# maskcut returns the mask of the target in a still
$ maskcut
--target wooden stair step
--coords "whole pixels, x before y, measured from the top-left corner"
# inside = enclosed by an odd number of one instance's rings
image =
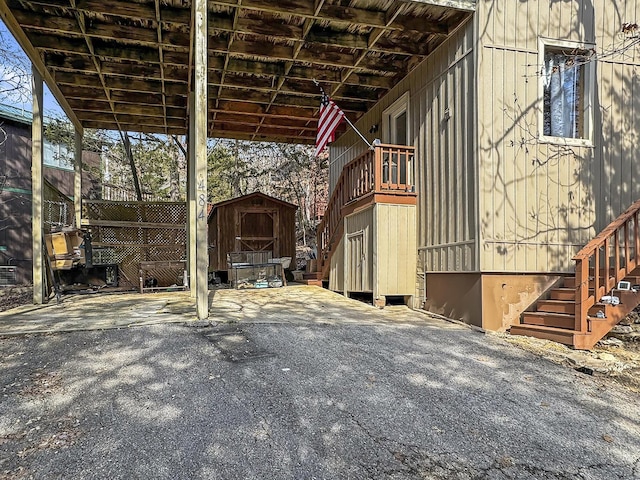
[[[307,280],[311,280],[316,279],[322,280],[322,272],[307,272],[303,274],[303,279]]]
[[[563,329],[573,329],[575,326],[575,316],[567,314],[544,312],[524,312],[522,315],[522,324],[533,326],[542,326]]]
[[[509,332],[513,335],[523,335],[556,342],[571,346],[582,345],[584,342],[585,333],[570,329],[565,329],[536,325],[512,325]]]
[[[305,285],[309,285],[323,287],[323,283],[321,279],[303,279],[303,280],[299,282]]]
[[[550,291],[550,298],[553,300],[565,300],[575,301],[575,288],[555,288]]]
[[[537,311],[539,312],[558,313],[571,315],[575,315],[575,300],[574,298],[569,301],[565,300],[541,300],[537,302]]]

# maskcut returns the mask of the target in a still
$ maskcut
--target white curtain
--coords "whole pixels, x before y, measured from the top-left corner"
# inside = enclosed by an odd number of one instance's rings
[[[578,138],[577,111],[579,100],[579,71],[581,67],[574,58],[563,54],[552,53],[545,55],[545,67],[544,71],[546,95],[545,100],[548,104],[545,109],[545,134],[559,137]]]

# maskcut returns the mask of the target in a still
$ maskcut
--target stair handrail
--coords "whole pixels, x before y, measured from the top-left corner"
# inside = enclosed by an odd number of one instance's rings
[[[638,223],[640,219],[640,200],[638,200],[613,221],[577,253],[573,258],[575,262],[576,315],[575,330],[582,332],[588,332],[588,309],[598,302],[600,298],[610,291],[633,270],[638,266],[638,255],[640,251],[640,231]],[[620,233],[622,229],[624,237],[624,265],[621,265],[620,250]],[[600,254],[600,249],[604,249],[604,278],[601,278],[600,265],[601,261]],[[630,226],[633,221],[633,259],[631,254],[630,241]],[[613,241],[614,253],[614,265],[609,264],[611,260],[609,253]],[[590,276],[590,264],[593,258],[593,277]],[[593,293],[590,291],[590,281],[593,280]],[[613,266],[613,277],[610,275]]]
[[[415,192],[413,181],[413,163],[415,148],[411,146],[402,146],[387,144],[378,144],[371,150],[367,150],[343,166],[341,173],[330,197],[324,216],[317,229],[318,258],[322,260],[329,251],[335,235],[341,225],[343,207],[368,195],[377,193],[390,192],[401,194],[407,192]],[[392,171],[392,159],[395,154],[396,162],[395,180]],[[403,170],[405,182],[401,182]]]

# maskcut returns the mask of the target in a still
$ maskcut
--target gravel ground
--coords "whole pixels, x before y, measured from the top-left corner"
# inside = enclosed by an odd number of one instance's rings
[[[17,286],[15,287],[0,287],[0,312],[4,311],[23,305],[30,304],[33,300],[32,286]]]
[[[373,312],[365,323],[224,323],[198,326],[158,325],[122,329],[0,338],[0,478],[77,479],[91,478],[244,479],[507,479],[640,479],[640,396],[594,377],[584,375],[510,346],[501,339],[462,328],[440,328],[434,324],[390,324],[386,319],[377,325]],[[289,315],[284,305],[280,310],[283,317]]]

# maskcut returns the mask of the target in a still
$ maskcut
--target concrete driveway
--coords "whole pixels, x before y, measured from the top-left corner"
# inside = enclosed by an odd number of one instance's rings
[[[310,479],[314,478],[445,479],[587,479],[640,478],[640,397],[607,382],[563,368],[510,346],[499,339],[398,307],[381,311],[312,287],[296,287],[288,289],[214,292],[211,307],[213,323],[172,323],[171,312],[146,320],[154,325],[61,333],[0,337],[0,478],[131,478]],[[106,302],[101,307],[103,317],[115,316]]]

